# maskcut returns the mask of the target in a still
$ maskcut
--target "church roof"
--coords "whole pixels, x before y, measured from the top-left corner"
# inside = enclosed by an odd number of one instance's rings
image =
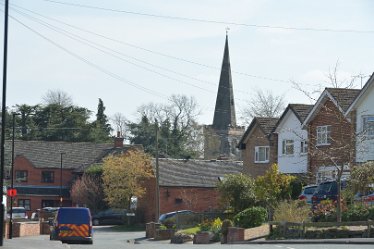
[[[228,40],[228,36],[226,34],[226,38],[224,52],[220,78],[218,90],[212,127],[218,130],[226,130],[229,126],[234,127],[236,126],[236,119],[234,99],[233,90],[231,70],[229,54]]]

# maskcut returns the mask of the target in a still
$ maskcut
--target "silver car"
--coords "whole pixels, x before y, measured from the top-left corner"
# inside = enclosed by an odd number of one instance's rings
[[[317,188],[317,185],[306,185],[308,186],[304,186],[301,193],[298,198],[300,200],[305,200],[308,204],[312,204],[312,197],[314,193]]]

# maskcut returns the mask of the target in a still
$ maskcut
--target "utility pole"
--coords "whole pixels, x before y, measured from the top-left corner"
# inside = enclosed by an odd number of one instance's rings
[[[12,116],[12,149],[11,166],[11,170],[10,174],[11,180],[11,188],[13,191],[14,187],[14,151],[15,145],[14,147],[15,141],[15,116],[17,115],[21,115],[18,113],[14,113],[13,111]],[[9,230],[9,239],[12,239],[13,235],[13,195],[11,195],[10,198],[10,207]]]
[[[0,246],[3,246],[4,228],[4,205],[3,200],[4,202],[3,196],[4,192],[3,187],[4,189],[4,181],[3,183],[4,175],[4,165],[5,135],[6,113],[6,94],[7,72],[7,58],[8,36],[8,18],[9,4],[9,0],[5,0],[4,23],[4,44],[3,67],[3,80],[2,103],[1,129],[0,154],[0,184],[1,194],[0,217]]]
[[[66,153],[61,152],[60,155],[60,207],[62,207],[63,199],[62,190],[62,186],[63,170],[63,155]]]
[[[157,120],[155,120],[156,134],[156,216],[155,218],[157,223],[160,215],[160,206],[159,189],[159,156],[158,139],[158,124]]]

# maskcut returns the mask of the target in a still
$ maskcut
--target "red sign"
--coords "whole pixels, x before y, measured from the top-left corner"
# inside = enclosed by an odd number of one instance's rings
[[[8,189],[7,191],[7,195],[10,197],[15,197],[17,194],[17,190],[13,188],[14,189]]]

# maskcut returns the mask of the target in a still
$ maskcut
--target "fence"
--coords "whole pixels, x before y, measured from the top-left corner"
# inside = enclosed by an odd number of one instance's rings
[[[277,231],[280,237],[291,238],[306,238],[317,237],[321,235],[327,238],[328,236],[343,237],[354,237],[358,236],[365,237],[370,237],[374,236],[374,221],[370,220],[366,221],[340,222],[304,222],[300,223],[288,222],[268,222],[271,227],[274,225],[277,227]],[[348,229],[348,227],[357,227],[362,229]],[[322,228],[330,228],[330,231],[323,230]],[[337,228],[344,228],[340,231],[338,231]],[[307,230],[311,228],[315,229],[311,231]],[[362,227],[367,227],[363,230]],[[328,234],[330,232],[333,234]]]

